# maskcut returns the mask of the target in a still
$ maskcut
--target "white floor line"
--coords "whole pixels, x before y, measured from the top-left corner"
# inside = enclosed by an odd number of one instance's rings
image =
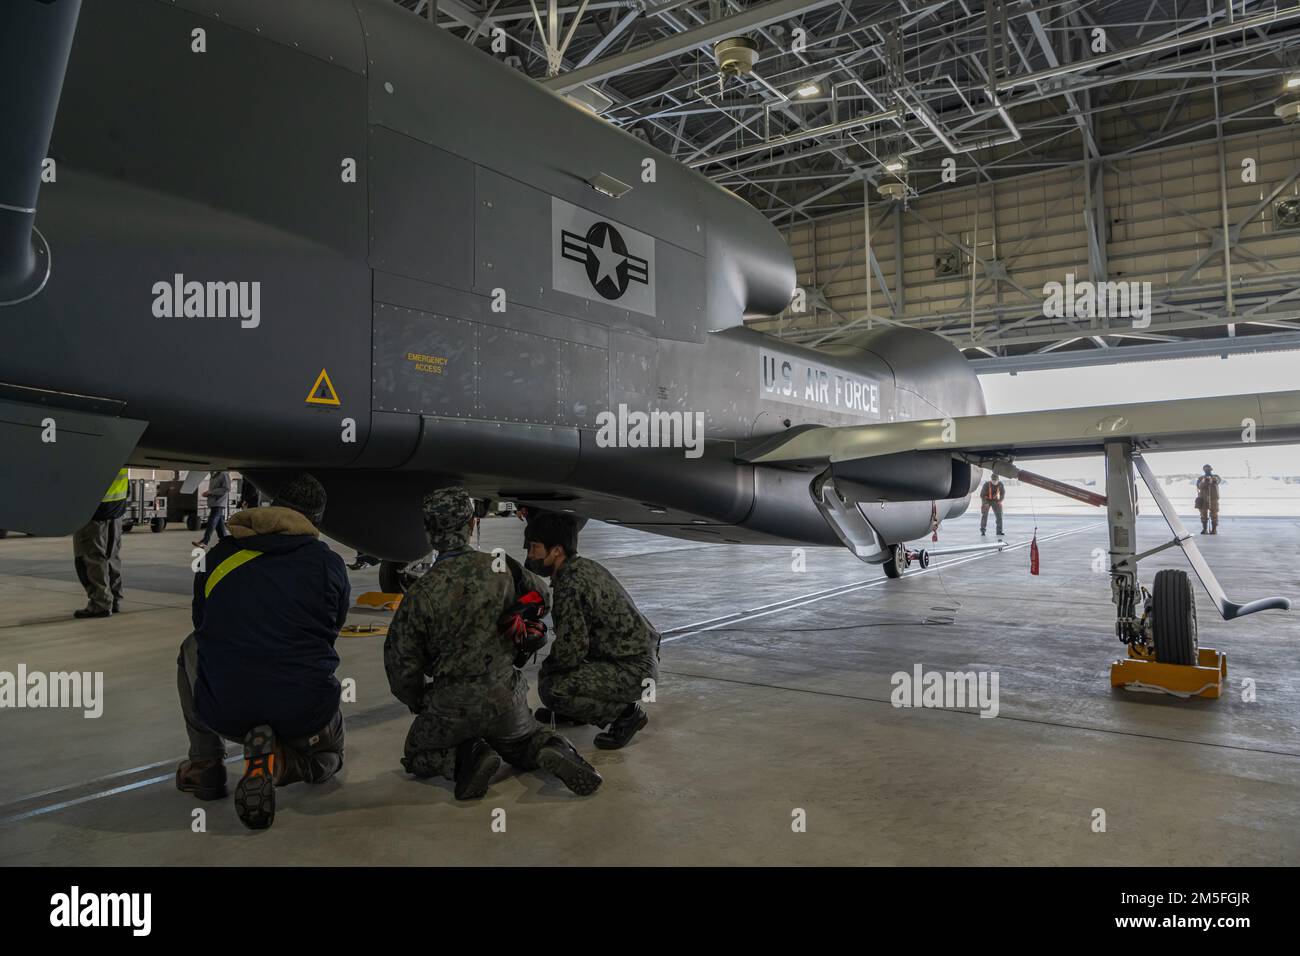
[[[801,607],[840,595],[887,585],[892,579],[881,577],[788,599],[773,605],[766,605],[722,618],[715,618],[671,629],[664,633],[672,635],[663,637],[661,644],[669,643],[732,624],[742,623],[782,611]],[[999,550],[992,550],[953,560],[932,563],[929,568],[907,572],[906,578],[915,578],[934,571],[953,567],[1027,547],[1032,543],[1031,539],[1006,546]],[[1090,525],[1059,532],[1039,538],[1040,543],[1064,536],[1078,533],[1100,526],[1095,523]]]

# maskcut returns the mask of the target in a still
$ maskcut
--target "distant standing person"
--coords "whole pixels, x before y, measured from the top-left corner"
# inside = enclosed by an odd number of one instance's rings
[[[218,542],[228,536],[225,521],[225,514],[229,500],[231,485],[228,471],[211,472],[208,490],[204,493],[209,508],[202,539],[191,543],[198,547],[207,547],[212,533],[216,531]]]
[[[1200,514],[1202,527],[1201,534],[1207,534],[1207,523],[1209,527],[1208,534],[1217,534],[1217,528],[1219,512],[1219,493],[1220,477],[1214,474],[1211,465],[1207,464],[1203,466],[1203,474],[1197,481],[1197,496],[1195,505]]]
[[[996,516],[996,533],[999,537],[1003,536],[1003,502],[1006,490],[1004,484],[996,474],[991,474],[989,480],[985,481],[980,491],[981,513],[980,534],[985,536],[989,512],[991,508]]]
[[[128,468],[122,467],[89,522],[75,533],[73,538],[74,558],[78,577],[87,593],[88,607],[73,612],[76,618],[105,618],[120,610],[122,594],[120,548],[122,533],[122,519],[127,507],[129,494]]]

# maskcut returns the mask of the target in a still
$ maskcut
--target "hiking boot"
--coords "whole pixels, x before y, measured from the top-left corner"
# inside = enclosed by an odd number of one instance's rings
[[[198,800],[214,800],[226,797],[228,793],[226,768],[221,757],[196,760],[185,759],[178,766],[175,780],[177,789],[182,792],[193,793]]]
[[[103,609],[98,609],[91,607],[88,607],[74,611],[74,618],[82,619],[91,618],[108,618],[111,614],[111,610],[107,608]]]
[[[555,712],[551,709],[546,707],[539,707],[535,712],[535,718],[540,722],[548,725],[554,723],[558,725],[562,724],[576,726],[585,726],[587,722]]]
[[[585,796],[594,793],[601,785],[602,779],[599,773],[584,759],[578,753],[571,743],[556,734],[539,750],[538,761],[540,768],[560,779],[569,790],[576,794]]]
[[[271,826],[275,813],[275,779],[277,758],[273,730],[267,725],[259,725],[248,732],[244,739],[245,771],[235,790],[235,807],[240,820],[251,829],[265,829]]]
[[[457,749],[454,796],[459,800],[481,799],[486,794],[492,779],[501,766],[501,758],[483,739],[477,738],[461,744]]]
[[[628,743],[638,731],[647,725],[648,717],[638,703],[631,703],[624,711],[610,726],[608,731],[595,735],[594,742],[598,748],[607,750],[620,749]]]

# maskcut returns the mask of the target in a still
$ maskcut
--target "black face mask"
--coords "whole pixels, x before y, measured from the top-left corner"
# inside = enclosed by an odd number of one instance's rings
[[[550,578],[554,572],[554,568],[547,566],[543,559],[527,558],[524,565],[527,570],[543,577]]]

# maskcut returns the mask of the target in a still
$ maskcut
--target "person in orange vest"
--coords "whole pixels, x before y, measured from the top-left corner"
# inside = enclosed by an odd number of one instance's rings
[[[985,481],[980,491],[981,515],[980,534],[985,536],[989,511],[993,510],[996,517],[996,533],[998,537],[1003,537],[1003,508],[1002,503],[1005,497],[1005,486],[996,474],[991,474],[989,480]]]

